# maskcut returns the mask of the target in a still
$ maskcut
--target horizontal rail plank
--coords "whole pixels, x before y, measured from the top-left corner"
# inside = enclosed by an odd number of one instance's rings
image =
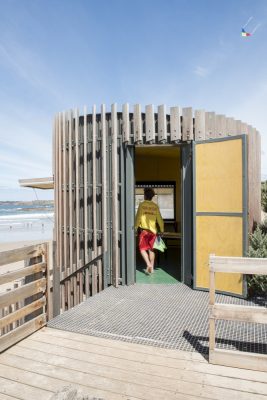
[[[0,266],[12,263],[41,255],[44,253],[44,248],[43,244],[36,244],[38,245],[34,245],[28,246],[6,251],[0,253]]]
[[[238,351],[216,349],[211,351],[210,350],[209,358],[209,362],[213,364],[228,366],[238,368],[243,368],[252,370],[261,371],[267,372],[267,355],[262,354],[250,353]]]
[[[0,285],[3,284],[25,277],[41,271],[45,269],[46,267],[46,263],[38,263],[33,265],[23,268],[10,272],[4,273],[5,274],[0,274]]]
[[[40,291],[45,291],[46,287],[46,278],[42,278],[40,279],[35,281],[3,294],[0,294],[0,308],[1,308],[22,300],[33,295],[42,292]]]
[[[34,332],[42,327],[46,324],[46,314],[42,314],[21,326],[0,337],[0,353],[2,352],[19,341],[23,339]]]
[[[259,323],[267,324],[267,309],[263,307],[249,306],[238,305],[226,304],[217,304],[210,307],[210,317],[215,319],[228,320]]]
[[[1,319],[0,320],[0,328],[2,328],[22,318],[36,310],[46,305],[46,298],[44,295],[42,298],[35,301],[25,306],[6,316]]]
[[[210,271],[215,272],[244,273],[242,274],[246,274],[267,275],[267,258],[258,258],[236,257],[230,257],[210,256]]]

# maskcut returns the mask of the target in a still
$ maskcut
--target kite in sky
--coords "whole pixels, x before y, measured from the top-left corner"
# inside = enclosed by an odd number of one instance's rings
[[[259,28],[260,24],[257,24],[251,32],[247,32],[245,29],[248,24],[250,23],[253,18],[252,16],[251,16],[246,23],[242,28],[241,32],[241,36],[244,37],[252,36],[256,31]]]

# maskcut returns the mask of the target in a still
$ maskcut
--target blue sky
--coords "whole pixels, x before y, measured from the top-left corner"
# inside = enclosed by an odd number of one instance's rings
[[[56,112],[78,107],[82,110],[83,106],[118,103],[118,107],[125,102],[158,105],[164,103],[168,106],[178,105],[204,109],[236,118],[253,125],[262,133],[262,176],[267,179],[267,0],[131,0],[0,0],[0,200],[11,200],[36,199],[32,189],[18,189],[18,178],[49,177],[52,173],[52,143],[51,138],[53,117]],[[241,28],[250,16],[254,16],[247,30],[261,24],[253,37],[242,38],[240,34]],[[38,198],[52,198],[52,192],[39,192]]]

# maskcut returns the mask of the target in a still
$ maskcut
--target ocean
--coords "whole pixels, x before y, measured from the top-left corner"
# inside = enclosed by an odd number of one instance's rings
[[[52,240],[53,236],[54,216],[54,208],[52,203],[39,201],[41,202],[32,202],[28,203],[24,202],[8,202],[0,203],[0,243],[5,243],[10,242],[39,240],[41,241]]]

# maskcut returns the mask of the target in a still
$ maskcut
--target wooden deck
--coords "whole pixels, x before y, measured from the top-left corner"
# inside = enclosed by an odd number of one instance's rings
[[[160,400],[184,399],[191,400],[195,399],[250,400],[267,400],[267,373],[220,366],[211,365],[200,354],[175,350],[170,350],[106,339],[53,329],[45,327],[9,349],[0,356],[0,399],[48,400],[57,391],[66,386],[70,385],[78,388],[85,394],[106,400],[135,399]]]

